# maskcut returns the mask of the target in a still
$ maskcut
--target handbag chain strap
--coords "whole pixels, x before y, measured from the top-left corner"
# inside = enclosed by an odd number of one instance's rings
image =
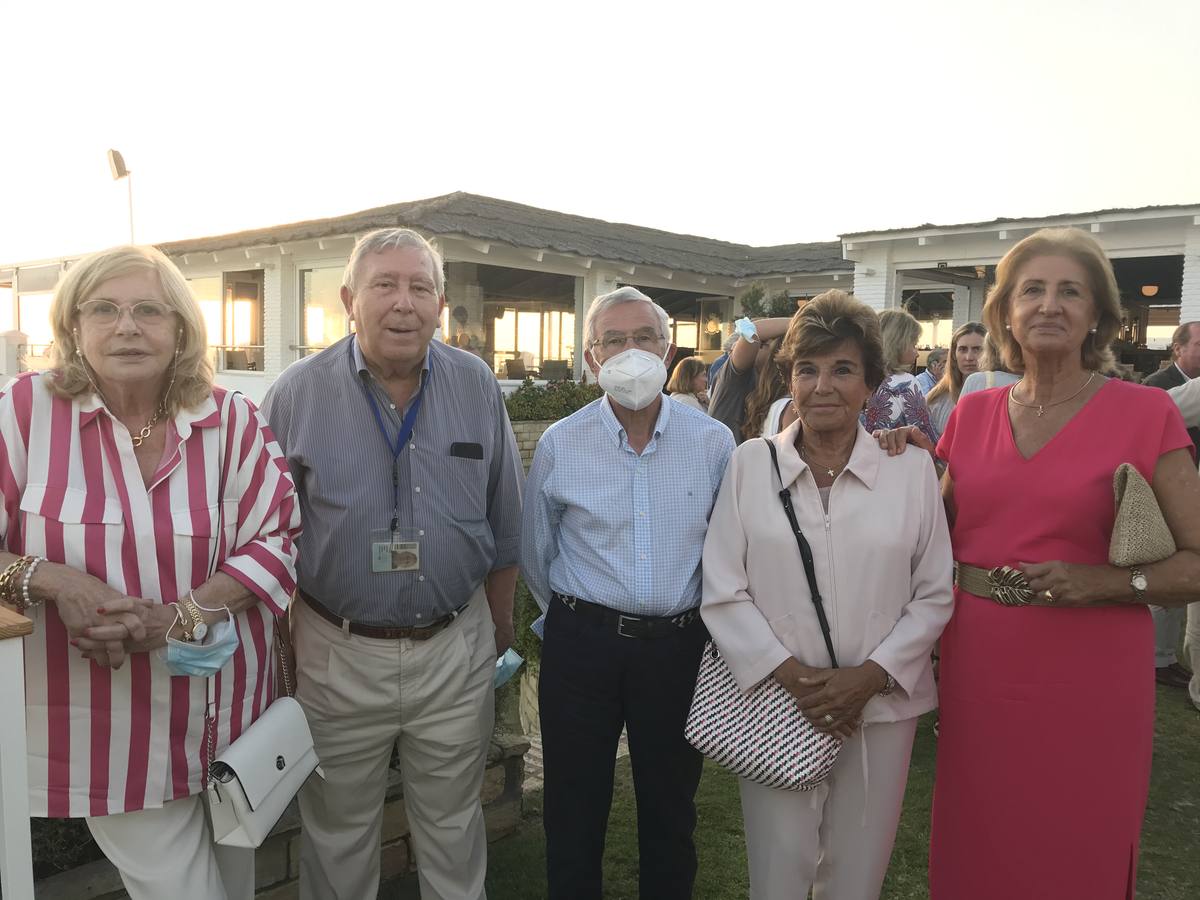
[[[831,632],[816,578],[811,547],[800,528],[794,511],[789,488],[783,483],[778,461],[776,449],[773,442],[767,438],[763,438],[770,452],[772,463],[781,488],[778,494],[795,538],[803,563],[812,601],[816,611],[826,647],[830,657],[833,668],[839,668],[832,641]]]

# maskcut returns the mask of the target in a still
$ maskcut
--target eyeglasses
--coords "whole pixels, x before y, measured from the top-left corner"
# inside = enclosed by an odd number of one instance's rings
[[[128,306],[122,306],[106,299],[96,299],[79,304],[79,315],[85,320],[98,326],[109,326],[116,323],[124,310],[128,310],[137,324],[143,326],[152,326],[164,323],[175,313],[167,304],[158,301],[148,300],[140,301]]]
[[[632,335],[618,332],[605,332],[600,339],[593,342],[592,346],[601,345],[607,354],[612,354],[624,350],[631,340],[641,350],[655,350],[664,338],[652,329],[644,329],[636,332]]]

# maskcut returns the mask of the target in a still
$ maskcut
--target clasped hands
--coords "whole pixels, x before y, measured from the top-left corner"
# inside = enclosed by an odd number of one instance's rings
[[[174,607],[122,594],[92,576],[64,567],[56,567],[54,586],[47,591],[53,596],[58,615],[69,633],[71,645],[77,648],[83,657],[103,667],[119,669],[131,653],[145,652],[164,646],[167,634],[177,621]]]
[[[870,660],[859,666],[843,668],[817,668],[805,666],[793,657],[788,659],[774,670],[772,677],[792,694],[802,712],[818,731],[831,734],[844,740],[852,736],[861,723],[862,711],[868,701],[887,685],[887,674],[882,667]]]

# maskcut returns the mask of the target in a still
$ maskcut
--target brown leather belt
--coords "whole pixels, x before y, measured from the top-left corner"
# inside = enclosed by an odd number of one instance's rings
[[[434,637],[454,622],[469,607],[468,603],[424,626],[381,626],[349,622],[331,611],[310,595],[297,588],[297,593],[309,606],[316,613],[340,629],[348,630],[352,634],[376,639],[391,640],[409,639],[423,641]]]

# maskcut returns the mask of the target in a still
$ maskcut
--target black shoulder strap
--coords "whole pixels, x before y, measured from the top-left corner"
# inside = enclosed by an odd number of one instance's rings
[[[781,488],[779,495],[801,555],[810,592],[816,611],[824,639],[833,667],[837,668],[838,664],[832,641],[830,627],[823,606],[823,602],[818,586],[815,574],[812,551],[798,524],[793,507],[789,489],[783,484],[778,462],[776,449],[771,439],[763,438],[770,452],[772,463]]]

